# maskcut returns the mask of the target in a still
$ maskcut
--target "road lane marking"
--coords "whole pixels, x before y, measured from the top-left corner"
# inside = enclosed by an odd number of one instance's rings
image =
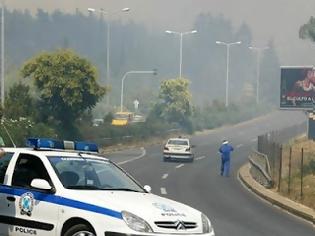
[[[130,162],[137,160],[145,156],[146,155],[146,151],[142,146],[141,151],[142,149],[142,154],[131,159],[117,163],[118,165],[122,165],[127,163]]]
[[[243,146],[243,144],[240,144],[235,147],[238,148],[239,148]]]
[[[201,160],[205,158],[205,156],[202,156],[195,158],[195,160]]]
[[[162,177],[162,179],[166,179],[168,176],[168,174],[164,174]]]
[[[166,195],[167,195],[167,192],[165,188],[164,187],[160,187],[162,188],[159,190],[161,190],[161,194]]]
[[[182,164],[178,165],[174,168],[178,168],[176,169],[183,167],[184,165],[185,164]]]

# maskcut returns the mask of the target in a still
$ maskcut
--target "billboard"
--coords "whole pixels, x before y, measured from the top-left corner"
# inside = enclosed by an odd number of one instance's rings
[[[301,66],[297,67],[281,67],[280,102],[280,108],[287,109],[298,109],[311,110],[313,107],[313,99],[315,99],[315,71],[313,66]]]

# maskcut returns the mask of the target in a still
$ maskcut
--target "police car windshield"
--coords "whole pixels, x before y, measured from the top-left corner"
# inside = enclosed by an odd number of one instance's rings
[[[60,156],[48,156],[48,158],[60,180],[65,188],[69,189],[92,190],[108,190],[144,192],[141,186],[140,186],[131,178],[124,172],[119,168],[112,163],[106,160],[95,159],[91,158],[78,157]]]

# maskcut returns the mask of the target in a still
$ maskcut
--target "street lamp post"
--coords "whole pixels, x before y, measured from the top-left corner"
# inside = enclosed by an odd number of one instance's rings
[[[229,53],[230,47],[230,46],[234,45],[241,44],[241,41],[240,41],[229,43],[224,42],[220,41],[216,41],[216,44],[222,45],[226,46],[227,50],[226,63],[226,91],[225,106],[228,107],[229,103],[229,57],[230,51]]]
[[[99,10],[98,11],[102,14],[110,16],[108,17],[110,18],[106,21],[107,23],[107,47],[106,45],[107,50],[106,54],[107,59],[106,70],[106,84],[109,85],[110,85],[110,37],[111,27],[110,20],[111,16],[120,12],[126,12],[130,11],[130,8],[124,8],[118,11],[110,12],[106,11],[102,8]],[[107,108],[109,105],[109,93],[107,93],[106,98],[106,102]],[[93,8],[88,8],[88,11],[90,12],[94,12],[97,10]]]
[[[4,84],[5,80],[4,75],[5,77],[4,70],[4,54],[5,56],[4,47],[4,38],[5,40],[4,33],[4,1],[2,1],[1,4],[1,105],[3,109],[4,107],[4,98],[5,100],[4,91]]]
[[[269,47],[256,47],[250,46],[249,49],[250,49],[257,52],[256,67],[256,104],[260,103],[259,102],[259,87],[260,71],[260,64],[261,54],[263,51],[264,50],[269,49]]]
[[[156,75],[156,70],[153,70],[149,71],[129,71],[125,73],[122,79],[121,86],[121,94],[120,109],[121,113],[123,111],[123,107],[124,91],[124,81],[127,77],[127,75],[132,74],[151,74]]]
[[[170,34],[175,34],[180,36],[180,55],[179,72],[179,78],[183,77],[182,76],[182,59],[183,43],[183,36],[189,34],[193,34],[197,33],[197,30],[195,30],[184,32],[178,32],[167,30],[166,29],[165,33]]]

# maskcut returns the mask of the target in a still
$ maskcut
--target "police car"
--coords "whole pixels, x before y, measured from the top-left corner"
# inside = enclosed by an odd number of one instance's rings
[[[152,194],[148,186],[143,187],[122,169],[106,158],[98,154],[98,149],[95,144],[82,142],[73,142],[33,138],[28,140],[28,148],[2,148],[0,154],[0,235],[77,236],[115,236],[144,235],[148,236],[189,235],[214,236],[214,230],[207,216],[196,210],[183,204]]]

